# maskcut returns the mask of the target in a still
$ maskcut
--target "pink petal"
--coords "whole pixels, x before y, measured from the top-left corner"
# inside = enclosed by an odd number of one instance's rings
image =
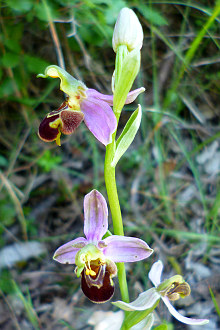
[[[161,276],[163,268],[162,260],[161,262],[160,260],[158,261],[153,264],[149,273],[148,276],[152,283],[157,287],[161,282]]]
[[[106,232],[108,228],[108,211],[106,202],[104,196],[96,190],[92,190],[90,193],[85,196],[84,201],[84,215],[85,219],[84,226],[84,232],[86,237],[90,244],[91,242],[96,243],[100,240],[101,240],[103,236]]]
[[[181,322],[186,324],[193,325],[203,325],[208,323],[210,321],[206,319],[196,319],[185,317],[178,312],[177,311],[172,305],[167,297],[161,297],[166,305],[169,311],[173,316],[174,317]]]
[[[139,95],[140,94],[144,92],[145,90],[145,88],[143,87],[140,88],[135,90],[128,93],[125,103],[125,104],[129,104],[133,102]]]
[[[86,92],[86,93],[89,99],[90,97],[95,98],[102,100],[106,102],[111,106],[113,106],[113,95],[108,95],[100,93],[97,91],[93,89],[88,89]],[[133,102],[139,95],[145,91],[145,88],[143,87],[140,88],[135,90],[128,93],[128,95],[125,104],[129,104]]]
[[[108,258],[115,262],[133,262],[141,260],[149,257],[153,252],[153,250],[142,240],[137,238],[121,236],[115,235],[113,235],[108,237],[101,242],[108,246],[103,249],[103,251],[104,255]]]
[[[101,100],[96,98],[91,97],[82,101],[81,106],[81,110],[84,114],[84,121],[88,128],[92,133],[99,141],[105,145],[111,143],[112,139],[112,134],[116,129],[117,125],[117,121],[115,116],[110,106],[105,102]]]
[[[79,237],[63,245],[56,250],[54,254],[53,259],[61,263],[66,264],[75,264],[75,257],[78,251],[82,248],[88,243],[86,239],[82,237]]]
[[[94,89],[88,89],[86,92],[88,99],[93,98],[94,98],[104,101],[110,105],[111,107],[113,104],[113,95],[109,95],[103,94],[99,92]]]

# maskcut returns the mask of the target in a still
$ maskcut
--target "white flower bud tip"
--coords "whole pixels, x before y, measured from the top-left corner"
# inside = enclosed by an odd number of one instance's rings
[[[117,19],[114,30],[112,42],[113,48],[116,53],[117,51],[118,46],[122,45],[126,45],[128,49],[129,52],[135,49],[141,50],[143,43],[143,32],[142,27],[135,13],[131,9],[124,7],[120,12]]]

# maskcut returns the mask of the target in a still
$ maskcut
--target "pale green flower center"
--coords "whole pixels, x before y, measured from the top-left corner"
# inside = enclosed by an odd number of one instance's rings
[[[88,244],[80,250],[76,255],[75,260],[75,264],[77,265],[76,272],[77,276],[81,276],[80,275],[85,267],[85,271],[86,275],[96,276],[97,275],[95,271],[91,268],[91,263],[95,263],[94,262],[100,266],[106,263],[105,257],[103,254],[95,245],[91,244]]]

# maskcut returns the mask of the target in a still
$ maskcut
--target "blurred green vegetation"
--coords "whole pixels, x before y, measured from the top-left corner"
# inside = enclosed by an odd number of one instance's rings
[[[184,268],[184,258],[201,244],[206,244],[206,256],[197,258],[212,270],[212,263],[208,253],[219,244],[219,230],[220,186],[219,177],[220,165],[216,164],[220,152],[219,141],[219,94],[220,82],[219,59],[219,43],[220,3],[209,0],[194,1],[94,0],[41,0],[5,0],[1,2],[0,28],[1,59],[0,64],[0,96],[1,102],[0,125],[0,247],[27,240],[36,240],[47,244],[48,254],[46,258],[40,256],[29,262],[15,266],[10,270],[1,270],[0,287],[1,300],[12,307],[6,309],[11,316],[17,310],[7,297],[15,294],[24,306],[24,315],[13,316],[11,323],[17,324],[24,318],[37,330],[41,322],[45,329],[51,317],[40,317],[45,314],[41,309],[37,317],[38,306],[53,302],[52,296],[69,297],[78,293],[78,282],[70,268],[62,270],[67,273],[57,278],[57,273],[62,272],[61,267],[50,260],[54,250],[61,244],[82,234],[82,212],[84,195],[94,188],[98,189],[106,196],[103,174],[104,150],[82,123],[73,136],[62,136],[61,147],[40,141],[37,135],[39,123],[49,111],[57,109],[64,100],[57,80],[36,78],[37,73],[43,73],[47,65],[64,63],[68,72],[91,88],[95,88],[101,92],[111,94],[111,79],[114,69],[114,53],[110,45],[115,21],[120,9],[126,6],[131,7],[137,14],[143,26],[145,38],[142,53],[142,68],[134,86],[146,86],[146,92],[138,98],[144,112],[140,130],[133,143],[117,166],[118,189],[125,225],[126,234],[142,238],[155,248],[163,250],[167,256],[174,245],[179,252],[168,265]],[[146,275],[152,261],[148,260],[145,264],[138,263],[127,273],[131,289],[138,280],[146,289],[148,281]],[[122,115],[119,128],[121,130],[137,105],[126,106]],[[53,323],[65,327],[70,321],[54,318]],[[49,282],[39,275],[38,270],[50,274]],[[203,163],[198,158],[205,151],[210,152]],[[35,275],[36,286],[31,283],[31,272]],[[217,145],[215,152],[211,151],[213,143]],[[52,295],[47,287],[54,286]],[[84,306],[81,298],[82,311]]]

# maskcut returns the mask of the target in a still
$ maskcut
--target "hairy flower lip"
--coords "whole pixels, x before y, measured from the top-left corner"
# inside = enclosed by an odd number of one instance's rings
[[[39,127],[38,134],[41,139],[46,142],[49,142],[56,141],[57,144],[60,145],[60,137],[61,133],[68,135],[72,134],[78,127],[84,118],[84,116],[82,112],[78,111],[67,110],[69,109],[65,107],[64,108],[60,110],[56,110],[51,112],[44,118]]]
[[[108,230],[108,211],[107,204],[102,194],[95,190],[93,190],[84,197],[84,231],[86,238],[82,237],[77,238],[63,245],[56,250],[53,259],[61,263],[76,264],[77,268],[77,276],[82,276],[82,287],[88,287],[88,278],[85,276],[90,276],[91,281],[89,282],[93,288],[95,284],[91,282],[96,278],[97,274],[100,270],[99,266],[102,267],[106,265],[105,275],[109,278],[108,283],[113,284],[111,278],[117,275],[117,268],[114,262],[132,262],[142,260],[149,257],[153,251],[145,242],[137,238],[113,235],[103,239],[102,238]],[[91,299],[90,293],[97,290],[93,289],[88,291],[89,299]],[[104,294],[100,287],[98,293]],[[108,276],[106,274],[108,272]]]
[[[167,296],[170,301],[174,301],[179,299],[180,298],[184,298],[190,295],[191,291],[191,289],[188,283],[186,282],[180,283],[176,282],[172,282],[174,283],[166,290],[165,295],[166,296]]]
[[[103,277],[101,283],[98,285],[91,285],[95,283],[92,281],[91,276],[87,276],[85,275],[85,271],[84,269],[81,275],[81,287],[83,292],[87,297],[88,299],[94,303],[98,303],[99,304],[104,303],[110,300],[112,297],[114,293],[114,284],[111,278],[112,277],[105,265],[104,265],[101,271],[99,276]]]

